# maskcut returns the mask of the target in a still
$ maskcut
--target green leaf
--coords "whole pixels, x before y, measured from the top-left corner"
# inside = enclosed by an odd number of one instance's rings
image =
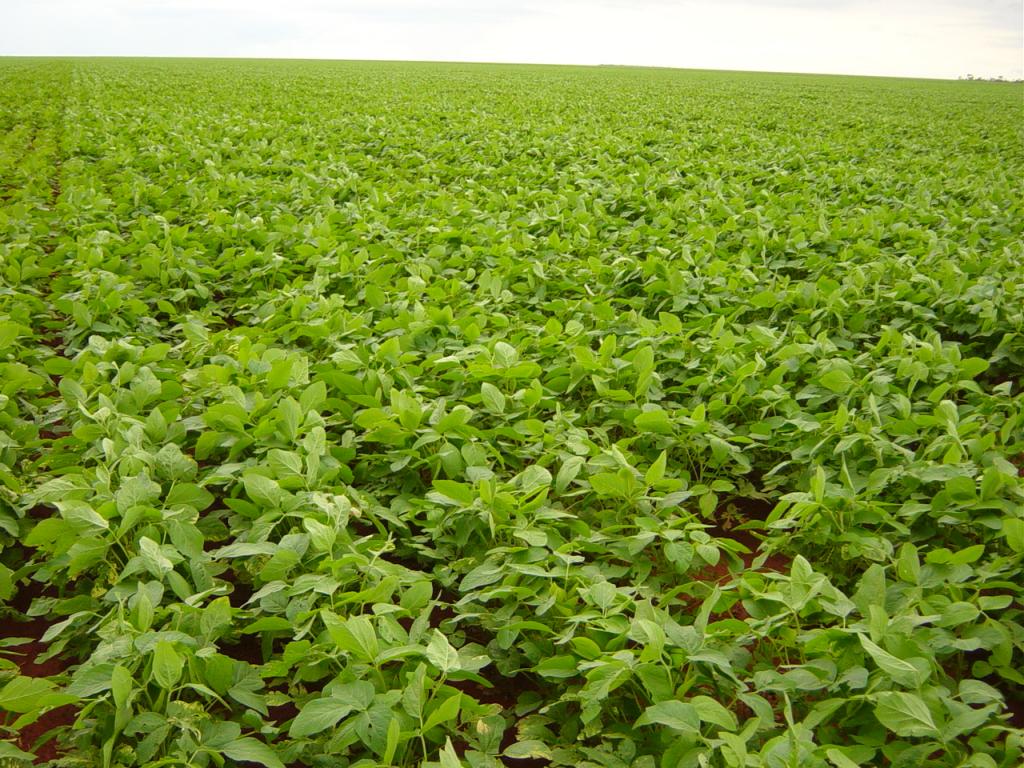
[[[505,573],[505,569],[499,564],[495,562],[488,561],[473,569],[464,577],[459,587],[460,591],[465,592],[469,592],[490,584],[500,580]]]
[[[862,768],[861,765],[845,755],[838,749],[834,748],[826,749],[826,756],[835,768]]]
[[[327,397],[327,388],[324,381],[318,380],[312,382],[302,393],[299,400],[299,404],[300,408],[303,413],[315,412],[319,411]]]
[[[517,476],[516,480],[522,492],[528,494],[533,492],[541,488],[547,488],[551,485],[552,477],[549,471],[542,466],[535,464],[527,468]]]
[[[664,331],[669,334],[680,334],[683,330],[683,325],[677,316],[666,312],[661,312],[659,315],[659,320]]]
[[[374,662],[379,652],[379,642],[373,624],[366,616],[354,616],[342,621],[333,618],[328,624],[329,632],[338,648],[349,653],[366,662]]]
[[[0,760],[12,760],[19,761],[34,762],[36,758],[33,754],[23,751],[15,746],[15,745],[5,741],[0,741]]]
[[[968,679],[959,681],[958,694],[962,701],[968,704],[984,705],[990,703],[1003,701],[1003,694],[996,688],[978,680]]]
[[[555,479],[555,491],[558,493],[563,493],[577,476],[584,464],[583,458],[578,456],[571,456],[565,460],[558,472]]]
[[[292,372],[295,362],[293,358],[282,358],[273,363],[270,371],[267,375],[267,385],[272,390],[280,389],[288,386],[291,380]]]
[[[471,506],[476,498],[474,491],[467,485],[463,483],[455,481],[443,479],[438,479],[433,481],[433,487],[437,493],[446,498],[454,501],[463,506]]]
[[[122,516],[133,507],[141,505],[152,505],[159,497],[161,493],[161,487],[144,474],[127,478],[123,481],[120,488],[115,495],[117,510]]]
[[[439,760],[440,768],[462,768],[463,765],[458,756],[451,741],[451,737],[446,737],[446,743],[439,753]]]
[[[840,369],[833,369],[819,377],[819,383],[834,393],[839,394],[843,394],[849,391],[853,385],[853,381],[849,374]]]
[[[449,642],[447,638],[440,630],[434,629],[432,638],[425,651],[426,658],[441,672],[446,674],[451,671],[461,669],[461,664],[458,652]]]
[[[333,549],[338,533],[337,529],[333,526],[324,524],[310,517],[308,517],[303,520],[303,526],[310,535],[310,538],[314,548],[319,552],[329,553]]]
[[[395,754],[400,743],[402,734],[401,727],[401,722],[398,716],[392,716],[388,726],[387,733],[386,749],[382,757],[382,763],[385,765],[391,765]]]
[[[174,485],[164,501],[169,508],[178,505],[188,505],[201,512],[207,509],[214,502],[214,496],[203,488],[192,483],[182,483]]]
[[[527,759],[531,758],[548,760],[552,759],[552,755],[551,748],[542,741],[534,739],[529,739],[514,743],[504,750],[503,755],[508,758],[515,759]]]
[[[184,665],[184,660],[176,651],[171,643],[164,641],[159,641],[154,648],[152,672],[154,679],[160,687],[166,690],[172,689],[181,677]]]
[[[980,612],[979,608],[971,603],[959,601],[950,604],[944,607],[941,613],[941,617],[937,625],[943,627],[954,627],[972,622],[979,616]]]
[[[286,632],[294,629],[293,623],[284,617],[276,616],[264,616],[264,617],[244,626],[241,630],[241,634],[253,634],[263,632]]]
[[[310,702],[305,705],[293,721],[289,729],[289,735],[293,738],[300,738],[312,735],[333,727],[344,718],[356,710],[355,704],[335,697],[324,697]]]
[[[454,695],[450,696],[438,705],[429,715],[426,719],[423,727],[424,731],[428,731],[432,728],[436,726],[454,719],[458,717],[461,706],[461,692]]]
[[[939,731],[926,704],[918,695],[904,692],[884,692],[875,695],[876,704],[874,713],[879,722],[890,731],[901,737],[938,737]]]
[[[629,490],[628,482],[618,473],[603,472],[594,474],[589,477],[589,482],[594,491],[600,496],[605,497],[619,497],[628,498]]]
[[[519,357],[517,350],[506,342],[500,341],[495,344],[494,351],[494,356],[496,364],[503,368],[510,368],[518,361]]]
[[[505,397],[498,388],[488,382],[484,382],[481,386],[481,398],[486,408],[492,412],[497,413],[503,413],[506,406],[506,401]]]
[[[408,679],[408,683],[402,693],[402,706],[406,713],[418,721],[422,714],[425,696],[427,668],[425,664],[419,663]]]
[[[220,634],[221,630],[229,628],[232,622],[233,611],[228,597],[221,597],[211,601],[202,611],[200,618],[200,629],[204,636],[212,638]]]
[[[72,681],[65,690],[68,694],[81,698],[87,698],[111,689],[114,682],[114,675],[115,665],[108,662],[97,664],[87,664],[80,667],[74,672]]]
[[[886,651],[863,635],[859,635],[860,643],[879,667],[897,684],[910,688],[915,688],[923,684],[931,674],[927,663],[924,659],[919,660],[920,667],[908,661],[896,657]]]
[[[667,451],[662,451],[654,462],[650,466],[645,474],[645,482],[649,485],[656,485],[664,478],[667,464]]]
[[[912,584],[918,584],[920,576],[920,564],[917,549],[914,545],[908,542],[901,547],[897,564],[897,574],[902,581]]]
[[[700,716],[696,707],[692,704],[676,700],[671,700],[658,703],[648,707],[636,722],[637,726],[652,724],[661,724],[678,731],[696,734],[700,729]]]
[[[953,554],[949,560],[949,564],[954,565],[963,565],[976,562],[984,554],[985,548],[984,543],[963,548]]]
[[[171,443],[161,448],[154,457],[154,467],[158,476],[166,480],[174,481],[191,480],[195,475],[197,468],[196,462],[190,457],[184,454],[178,445]]]
[[[401,595],[400,602],[402,608],[413,613],[417,613],[427,606],[433,595],[433,586],[431,582],[427,580],[422,580],[414,583]]]
[[[1016,553],[1024,553],[1024,520],[1006,517],[1002,521],[1002,531],[1011,550]]]
[[[70,578],[76,578],[95,564],[101,562],[106,555],[110,546],[107,540],[91,537],[84,537],[77,540],[68,551],[69,560],[67,568],[67,573]]]
[[[236,663],[232,658],[216,653],[204,658],[204,678],[207,684],[219,695],[223,696],[234,685]]]
[[[121,708],[126,707],[133,688],[133,678],[129,670],[119,664],[114,666],[111,676],[111,691],[116,707]]]
[[[635,426],[642,432],[647,432],[659,434],[672,434],[674,430],[673,424],[667,412],[660,408],[654,408],[638,415],[634,420]]]
[[[254,738],[248,737],[242,737],[227,743],[220,747],[219,751],[225,756],[234,760],[254,763],[271,768],[285,768],[284,764],[272,749],[266,744]]]
[[[44,678],[36,678],[20,676],[13,678],[0,689],[0,709],[18,713],[28,713],[38,707],[38,699],[54,690],[54,684]]]
[[[279,421],[284,438],[288,441],[294,441],[298,435],[305,415],[297,401],[290,396],[282,398],[278,405],[277,409],[279,416]]]
[[[706,696],[694,696],[689,702],[695,709],[701,721],[716,725],[728,731],[737,731],[737,724],[735,715],[714,699]]]
[[[273,509],[279,507],[283,497],[282,489],[276,481],[263,475],[254,473],[247,473],[243,478],[243,484],[246,492],[250,499],[261,506]]]
[[[153,575],[158,578],[162,577],[174,568],[173,563],[163,553],[159,544],[147,537],[142,536],[139,542],[140,556],[147,570]]]
[[[535,666],[536,673],[543,677],[551,679],[566,679],[574,677],[578,674],[578,661],[576,657],[571,655],[547,656]]]

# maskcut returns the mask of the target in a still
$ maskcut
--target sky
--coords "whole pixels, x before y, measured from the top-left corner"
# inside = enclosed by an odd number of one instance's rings
[[[1024,78],[1024,0],[517,0],[177,0],[0,0],[0,55],[198,56],[467,61],[641,65],[694,68],[955,78],[965,76]]]

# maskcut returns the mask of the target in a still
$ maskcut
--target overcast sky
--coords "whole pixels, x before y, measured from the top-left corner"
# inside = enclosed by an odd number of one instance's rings
[[[112,55],[278,57],[651,65],[679,67],[943,77],[962,75],[1024,77],[1024,0],[518,0],[287,0],[0,0],[0,55]]]

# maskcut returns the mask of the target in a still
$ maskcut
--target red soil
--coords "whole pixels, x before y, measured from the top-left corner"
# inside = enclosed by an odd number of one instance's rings
[[[0,624],[6,637],[19,637],[30,638],[29,642],[11,647],[7,655],[18,667],[22,676],[43,678],[59,674],[65,670],[67,663],[59,658],[51,658],[44,661],[39,661],[49,647],[40,640],[50,625],[45,619],[35,619],[27,622],[5,620]],[[47,739],[34,750],[33,745],[52,730],[61,726],[70,726],[78,712],[71,704],[48,711],[34,722],[19,729],[17,743],[18,748],[36,753],[35,765],[43,764],[58,757],[58,745],[52,737]],[[8,715],[9,720],[17,719],[12,715]]]

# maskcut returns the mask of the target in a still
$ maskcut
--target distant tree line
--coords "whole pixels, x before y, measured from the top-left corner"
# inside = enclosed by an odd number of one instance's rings
[[[1017,83],[1024,82],[1024,79],[1007,79],[1001,75],[987,78],[973,75],[974,74],[969,74],[965,75],[958,76],[959,80],[993,82],[1000,82]]]

